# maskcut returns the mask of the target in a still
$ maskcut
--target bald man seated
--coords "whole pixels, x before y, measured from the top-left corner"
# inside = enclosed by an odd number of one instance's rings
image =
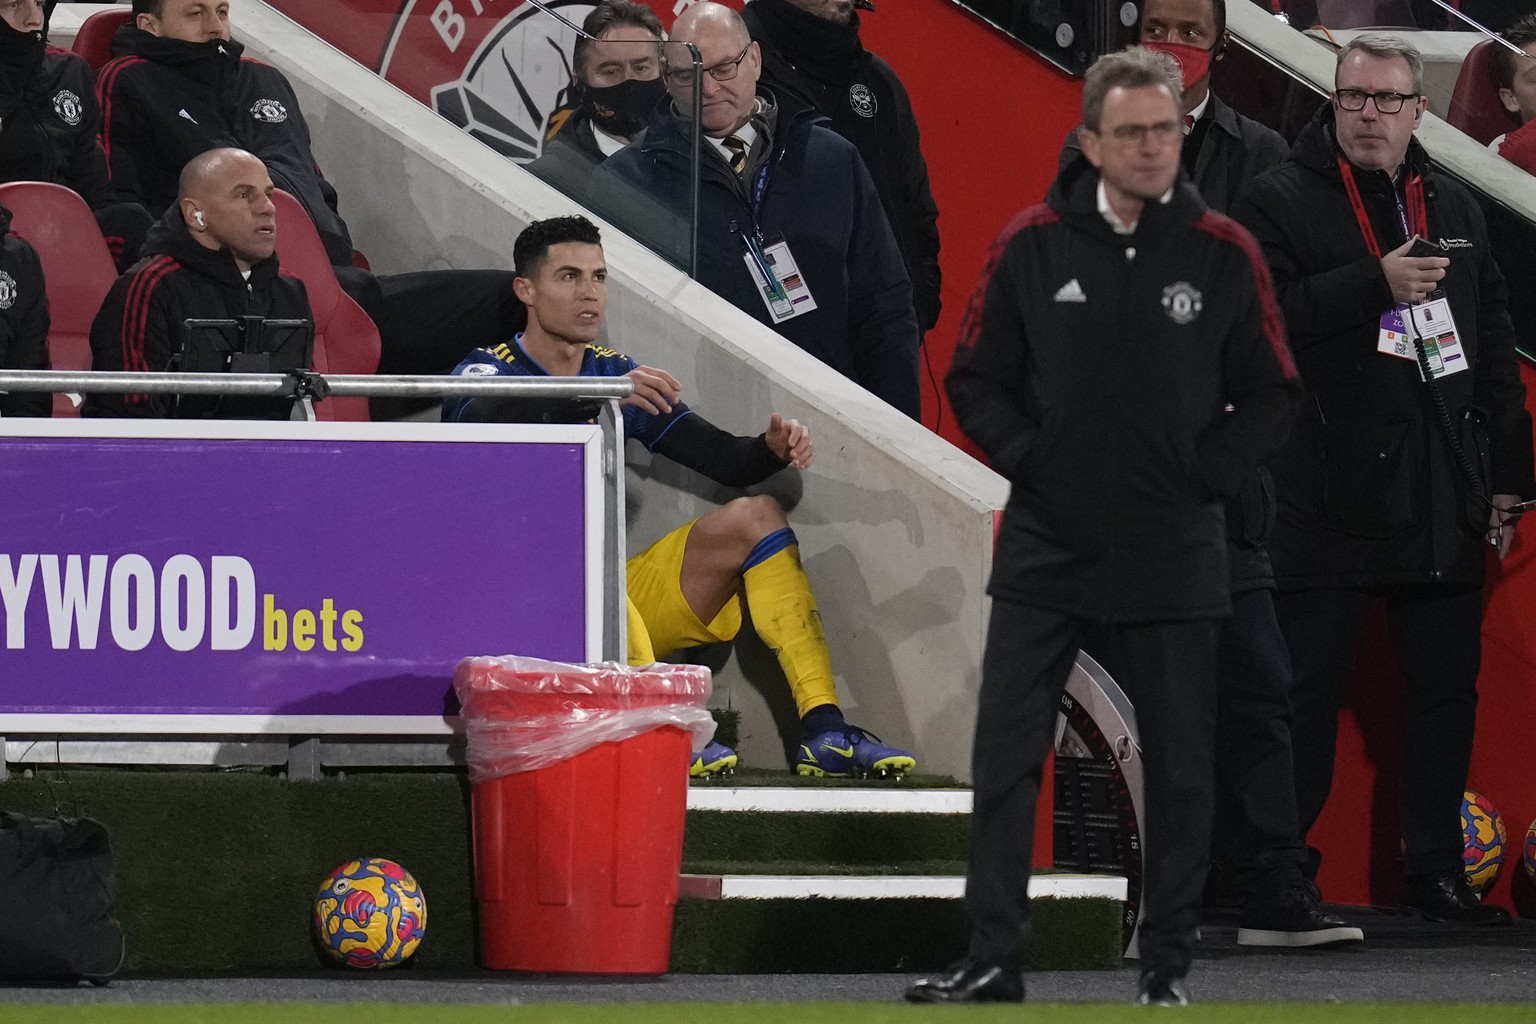
[[[93,323],[91,341],[94,370],[167,371],[181,348],[186,319],[228,319],[254,315],[270,319],[313,319],[304,283],[295,277],[280,276],[275,248],[277,226],[272,194],[275,187],[262,161],[245,150],[226,148],[207,151],[188,162],[180,177],[177,201],[148,233],[141,259],[114,284]],[[169,395],[89,395],[82,412],[88,416],[170,416]]]

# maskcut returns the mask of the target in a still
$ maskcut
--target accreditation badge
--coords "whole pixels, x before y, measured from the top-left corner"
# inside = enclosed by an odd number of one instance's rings
[[[763,246],[756,245],[755,239],[750,241],[744,260],[774,324],[778,324],[816,309],[817,305],[807,283],[797,265],[786,241],[781,239]]]

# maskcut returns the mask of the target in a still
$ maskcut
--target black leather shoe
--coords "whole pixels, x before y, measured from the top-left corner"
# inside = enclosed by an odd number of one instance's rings
[[[947,1003],[1022,1002],[1024,998],[1024,984],[1020,971],[982,964],[966,957],[936,976],[919,980],[907,989],[905,996],[907,1001],[917,1003]]]
[[[1479,925],[1507,925],[1512,923],[1510,914],[1503,908],[1483,903],[1466,882],[1460,870],[1446,873],[1404,877],[1399,901],[1404,908],[1418,913],[1427,921]]]
[[[1154,970],[1145,972],[1141,975],[1136,1003],[1140,1005],[1161,1006],[1184,1006],[1191,1003],[1182,976],[1175,976]]]

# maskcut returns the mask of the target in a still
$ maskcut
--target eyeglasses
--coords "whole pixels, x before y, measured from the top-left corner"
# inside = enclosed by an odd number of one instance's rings
[[[1182,123],[1176,120],[1168,120],[1149,125],[1145,124],[1131,124],[1119,125],[1096,134],[1107,134],[1119,144],[1140,146],[1149,135],[1158,145],[1165,145],[1182,137]]]
[[[1355,112],[1363,110],[1368,98],[1373,102],[1378,112],[1384,114],[1394,114],[1400,112],[1408,100],[1417,100],[1421,95],[1417,93],[1381,92],[1372,93],[1355,89],[1338,89],[1333,92],[1334,99],[1340,108],[1346,111]]]
[[[736,58],[716,64],[702,70],[717,82],[730,81],[737,76],[740,63],[744,60],[752,45],[750,40]],[[665,76],[667,83],[672,86],[681,88],[691,85],[693,78],[693,71],[691,66],[684,68],[669,68]]]

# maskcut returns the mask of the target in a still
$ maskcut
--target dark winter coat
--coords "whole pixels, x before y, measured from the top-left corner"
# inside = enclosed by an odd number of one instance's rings
[[[155,36],[130,25],[120,28],[112,43],[117,58],[100,70],[96,89],[103,116],[102,139],[114,185],[131,193],[157,216],[176,203],[180,171],[191,158],[212,148],[239,147],[263,159],[275,185],[296,196],[314,221],[333,266],[352,267],[353,250],[348,229],[339,215],[335,190],[320,174],[311,147],[310,134],[291,85],[277,68],[243,57],[243,45],[234,41],[190,42]]]
[[[182,348],[185,319],[227,319],[253,315],[271,319],[314,319],[302,280],[280,273],[276,254],[254,265],[247,282],[229,251],[208,249],[194,240],[183,222],[179,208],[173,207],[156,223],[146,239],[143,258],[114,283],[91,327],[92,370],[165,372]],[[164,416],[170,414],[166,395],[89,395],[82,413],[89,416]]]
[[[45,370],[50,368],[47,335],[51,324],[42,266],[37,253],[29,243],[9,233],[11,212],[0,206],[0,368],[15,370]],[[0,393],[0,416],[21,416],[44,417],[51,415],[53,396],[47,392],[29,393]]]
[[[83,59],[69,51],[45,45],[40,34],[19,32],[0,21],[0,151],[0,181],[42,181],[63,185],[77,192],[94,208],[114,202],[119,198],[109,183],[104,155],[97,137],[100,121],[91,70]]]
[[[590,117],[579,108],[572,112],[556,132],[546,138],[541,155],[523,166],[527,171],[574,200],[584,203],[592,175],[607,158],[597,144]]]
[[[746,176],[737,177],[712,145],[702,141],[698,281],[909,416],[919,417],[918,334],[906,269],[864,163],[850,143],[825,126],[825,119],[791,100],[778,105],[770,93],[765,115],[753,120],[760,132]],[[677,263],[686,267],[689,212],[690,125],[664,105],[650,123],[644,139],[605,161],[593,177],[590,198],[594,210]],[[818,307],[775,326],[745,263],[746,250],[739,232],[751,232],[754,223],[767,241],[785,238]],[[767,169],[761,205],[754,214],[753,192],[760,171]]]
[[[1208,107],[1184,144],[1183,161],[1184,171],[1209,208],[1225,215],[1241,185],[1282,163],[1290,150],[1283,138],[1273,130],[1234,111],[1212,93]],[[1274,485],[1266,468],[1260,467],[1244,485],[1237,497],[1225,504],[1229,536],[1229,565],[1233,591],[1273,587],[1272,569],[1264,545],[1272,529],[1275,515]],[[1081,154],[1077,128],[1069,134],[1061,152],[1059,169],[1064,169]]]
[[[1216,617],[1230,610],[1222,500],[1234,496],[1254,468],[1280,447],[1296,396],[1295,372],[1262,258],[1251,238],[1229,219],[1209,211],[1188,184],[1178,185],[1169,204],[1148,203],[1132,235],[1117,235],[1096,209],[1097,172],[1080,159],[1059,175],[1045,204],[1020,213],[995,242],[966,316],[947,384],[960,424],[1013,484],[999,535],[989,594],[1095,620],[1125,622]]]
[[[1325,106],[1299,136],[1288,163],[1250,183],[1232,212],[1259,239],[1272,271],[1307,394],[1296,428],[1274,467],[1280,517],[1269,548],[1281,590],[1429,583],[1477,584],[1483,577],[1488,512],[1459,468],[1416,362],[1377,352],[1380,317],[1394,302],[1379,260],[1368,249],[1340,178],[1331,108]],[[1518,371],[1504,281],[1490,251],[1484,217],[1468,190],[1434,171],[1416,140],[1410,143],[1407,163],[1424,176],[1429,238],[1451,261],[1441,287],[1448,298],[1471,370],[1437,378],[1450,421],[1485,494],[1533,495],[1531,428]],[[1355,177],[1382,253],[1405,242],[1394,181],[1386,172],[1355,170]]]
[[[783,0],[754,0],[741,11],[753,39],[759,42],[763,56],[762,82],[781,92],[790,91],[830,120],[830,127],[855,145],[868,168],[908,269],[919,328],[925,332],[936,324],[941,308],[938,215],[921,146],[919,129],[907,91],[888,62],[863,48],[857,11],[848,25],[839,25],[806,12]]]

